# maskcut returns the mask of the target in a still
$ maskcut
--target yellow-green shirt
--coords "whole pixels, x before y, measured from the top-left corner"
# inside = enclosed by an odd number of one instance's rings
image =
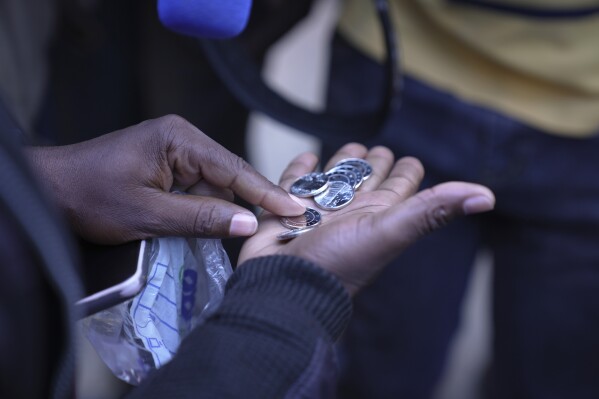
[[[465,100],[495,109],[551,133],[575,137],[584,137],[599,132],[599,14],[575,18],[536,18],[439,0],[390,0],[392,18],[398,32],[402,69],[413,76]],[[345,0],[339,26],[340,33],[356,47],[375,59],[383,59],[384,50],[381,33],[372,0]],[[598,6],[598,1],[568,0],[503,0],[504,3],[521,6],[563,8]]]

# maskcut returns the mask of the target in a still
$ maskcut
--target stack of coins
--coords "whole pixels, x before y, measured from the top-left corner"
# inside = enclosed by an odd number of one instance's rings
[[[362,158],[348,158],[339,162],[327,172],[316,172],[307,174],[298,178],[291,186],[290,193],[300,197],[312,197],[317,206],[325,210],[334,211],[349,205],[355,196],[355,191],[359,188],[363,181],[369,178],[372,173],[372,166]],[[290,240],[318,226],[322,219],[322,215],[315,209],[308,207],[304,214],[293,218],[285,217],[280,219],[282,224],[291,230],[277,235],[278,240]]]

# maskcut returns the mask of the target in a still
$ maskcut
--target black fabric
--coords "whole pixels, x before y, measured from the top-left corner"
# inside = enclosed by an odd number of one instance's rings
[[[52,352],[60,347],[55,343],[61,339],[54,326],[50,312],[59,304],[45,282],[36,259],[31,256],[31,248],[27,246],[23,234],[10,216],[1,208],[0,213],[0,389],[0,398],[33,398],[46,396],[50,389],[51,376],[49,372],[55,365],[57,354]],[[27,372],[34,364],[40,368],[34,372]],[[46,331],[45,335],[39,335],[39,331]]]
[[[599,7],[597,6],[563,7],[550,7],[544,6],[538,7],[522,5],[507,4],[503,1],[481,0],[448,0],[449,2],[488,10],[495,12],[500,12],[517,15],[523,17],[539,19],[561,19],[584,18],[592,16],[599,13]],[[568,4],[564,1],[564,5]]]
[[[236,40],[201,40],[202,47],[213,68],[230,91],[249,109],[263,113],[284,124],[317,137],[323,140],[342,138],[347,141],[362,141],[371,139],[379,133],[391,112],[400,107],[400,95],[402,83],[399,67],[399,53],[396,44],[396,34],[389,15],[388,0],[373,0],[381,23],[386,52],[385,67],[385,79],[382,92],[384,94],[380,109],[373,112],[347,113],[335,113],[328,109],[317,112],[299,107],[276,92],[263,81],[260,70],[252,61],[245,48]]]
[[[6,285],[14,284],[13,288],[22,284],[20,291],[40,290],[41,299],[23,297],[6,289],[7,300],[2,302],[3,321],[7,322],[6,331],[1,340],[18,337],[8,345],[23,346],[23,356],[29,364],[40,364],[39,370],[33,369],[30,379],[41,381],[47,396],[60,398],[69,396],[73,386],[74,354],[74,302],[80,298],[80,288],[74,268],[76,261],[72,254],[69,239],[40,190],[21,153],[19,127],[0,101],[0,198],[0,211],[3,215],[2,232],[8,246],[0,259]],[[0,392],[20,392],[17,385],[19,378],[12,379],[10,372],[0,388]],[[47,352],[40,350],[40,359],[27,359],[28,346],[36,347],[41,345]],[[16,270],[23,274],[24,280],[11,280]],[[28,336],[32,331],[39,342],[32,342]],[[29,369],[20,369],[19,372],[28,375]],[[29,309],[24,315],[22,309]],[[40,331],[35,329],[46,326]]]
[[[351,308],[349,297],[337,279],[310,263],[294,257],[273,256],[251,260],[240,266],[227,285],[227,292],[221,307],[204,325],[193,332],[183,343],[173,361],[158,371],[153,378],[132,392],[131,398],[199,397],[204,398],[261,398],[310,397],[315,392],[331,392],[335,383],[333,374],[319,373],[315,378],[308,373],[317,366],[313,359],[325,359],[322,353],[323,345],[332,355],[332,343],[338,338],[350,318]],[[299,379],[306,382],[300,389],[296,383]]]

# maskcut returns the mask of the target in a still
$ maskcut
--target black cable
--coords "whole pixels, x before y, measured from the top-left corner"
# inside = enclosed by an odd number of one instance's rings
[[[214,70],[237,99],[249,109],[263,113],[284,124],[326,140],[330,138],[337,139],[362,141],[371,139],[379,133],[391,113],[400,106],[400,97],[402,83],[399,66],[399,52],[396,45],[396,33],[390,18],[388,0],[373,0],[383,33],[386,52],[384,85],[380,109],[369,113],[347,115],[337,114],[329,111],[317,112],[310,111],[292,103],[273,90],[263,81],[260,70],[239,44],[234,40],[223,41],[207,40],[200,41],[206,55]]]
[[[388,0],[374,0],[382,30],[386,52],[385,67],[386,83],[384,93],[384,99],[383,104],[386,109],[383,113],[388,114],[401,105],[401,91],[403,85],[400,67],[400,54],[396,39],[398,35],[393,26],[389,13],[389,4]]]

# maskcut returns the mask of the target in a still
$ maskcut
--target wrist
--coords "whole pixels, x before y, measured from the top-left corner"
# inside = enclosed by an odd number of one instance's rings
[[[349,321],[352,307],[349,295],[337,277],[308,261],[304,259],[292,256],[273,255],[249,260],[240,265],[227,284],[227,294],[234,294],[238,298],[251,297],[255,301],[256,296],[263,296],[266,300],[265,307],[286,306],[290,308],[302,309],[302,313],[309,314],[330,336],[332,340],[337,340]],[[237,299],[237,306],[244,307],[247,301]]]
[[[68,193],[67,189],[70,185],[67,170],[73,173],[73,167],[72,162],[67,162],[64,153],[64,147],[24,147],[24,153],[34,175],[37,179],[39,184],[47,195],[63,213],[74,207],[70,202],[75,198]]]

